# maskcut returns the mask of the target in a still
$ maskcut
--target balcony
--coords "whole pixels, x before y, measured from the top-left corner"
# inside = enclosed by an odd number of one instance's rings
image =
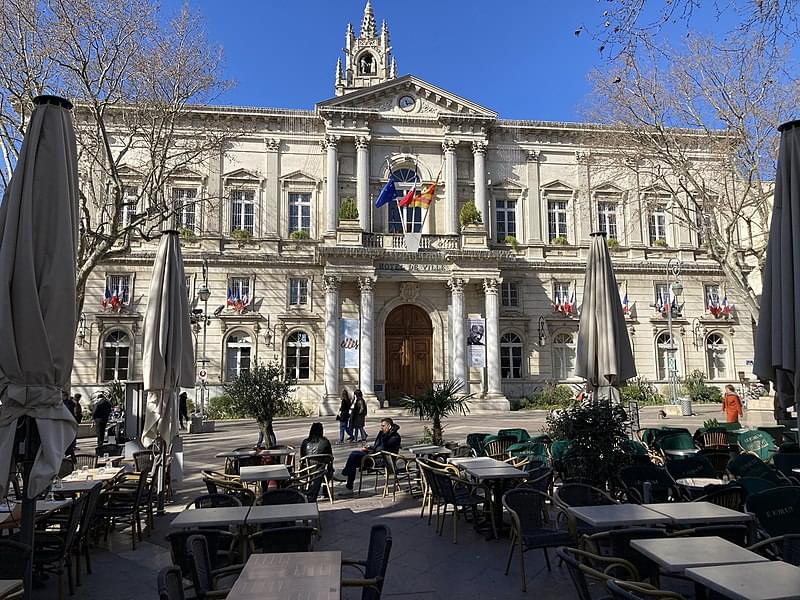
[[[365,233],[363,236],[363,243],[364,247],[385,249],[403,251],[407,250],[403,234],[385,233]],[[420,243],[420,250],[455,250],[459,248],[460,236],[456,235],[431,235],[423,234]]]

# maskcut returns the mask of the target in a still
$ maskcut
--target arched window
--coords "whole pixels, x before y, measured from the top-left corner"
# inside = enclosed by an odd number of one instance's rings
[[[513,333],[506,333],[500,337],[500,359],[501,377],[504,379],[517,379],[521,378],[522,370],[522,342],[519,336]]]
[[[558,380],[563,380],[568,379],[574,376],[575,360],[575,347],[574,336],[570,333],[565,332],[555,333],[553,340],[553,377]]]
[[[413,232],[420,232],[422,228],[422,223],[423,213],[422,208],[415,208],[407,207],[403,209],[398,209],[396,202],[390,202],[388,213],[388,233],[394,233]],[[403,195],[416,184],[419,188],[419,178],[417,173],[413,168],[405,167],[393,169],[392,174],[395,180],[395,186],[399,196]]]
[[[706,352],[708,373],[709,379],[725,379],[727,376],[727,345],[724,337],[718,333],[710,333],[706,339]]]
[[[303,331],[295,331],[288,336],[286,344],[286,350],[285,363],[287,376],[297,380],[306,380],[310,379],[310,342],[309,335]]]
[[[227,339],[226,346],[225,380],[230,381],[236,378],[244,371],[248,371],[250,367],[252,347],[252,341],[250,335],[245,332],[233,332]]]
[[[124,331],[116,330],[109,333],[105,338],[103,342],[103,358],[102,381],[127,380],[129,376],[130,338]]]
[[[657,379],[662,380],[668,380],[670,376],[670,363],[674,363],[673,367],[677,374],[677,347],[671,343],[669,333],[663,332],[656,337],[656,359]]]

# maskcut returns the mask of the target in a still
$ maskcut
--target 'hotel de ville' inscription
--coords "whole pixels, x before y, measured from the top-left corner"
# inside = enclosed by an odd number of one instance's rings
[[[378,263],[376,266],[377,270],[388,271],[415,272],[447,272],[449,269],[448,265],[442,264],[418,263]]]

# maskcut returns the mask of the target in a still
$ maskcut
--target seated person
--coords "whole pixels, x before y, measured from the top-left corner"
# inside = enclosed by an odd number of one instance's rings
[[[373,444],[369,446],[351,452],[348,458],[345,466],[342,470],[342,475],[346,480],[346,486],[348,490],[352,490],[355,476],[361,464],[362,459],[365,455],[382,451],[397,453],[401,446],[401,437],[398,431],[400,425],[394,424],[391,418],[386,417],[381,420],[380,429]]]
[[[300,453],[301,458],[310,455],[328,455],[333,456],[332,447],[330,442],[324,435],[323,425],[319,422],[315,422],[311,426],[308,437],[301,442]],[[333,466],[332,459],[329,464],[329,475],[332,474]]]

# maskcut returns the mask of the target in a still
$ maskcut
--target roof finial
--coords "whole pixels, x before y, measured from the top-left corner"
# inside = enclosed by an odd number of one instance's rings
[[[393,79],[397,77],[396,66],[396,62],[394,57],[392,57],[389,76],[392,80]]]
[[[340,85],[341,83],[341,68],[342,64],[341,62],[341,58],[340,56],[337,60],[335,79],[335,85]]]
[[[376,38],[376,27],[375,20],[372,8],[371,0],[367,0],[362,21],[360,35],[361,38]]]

